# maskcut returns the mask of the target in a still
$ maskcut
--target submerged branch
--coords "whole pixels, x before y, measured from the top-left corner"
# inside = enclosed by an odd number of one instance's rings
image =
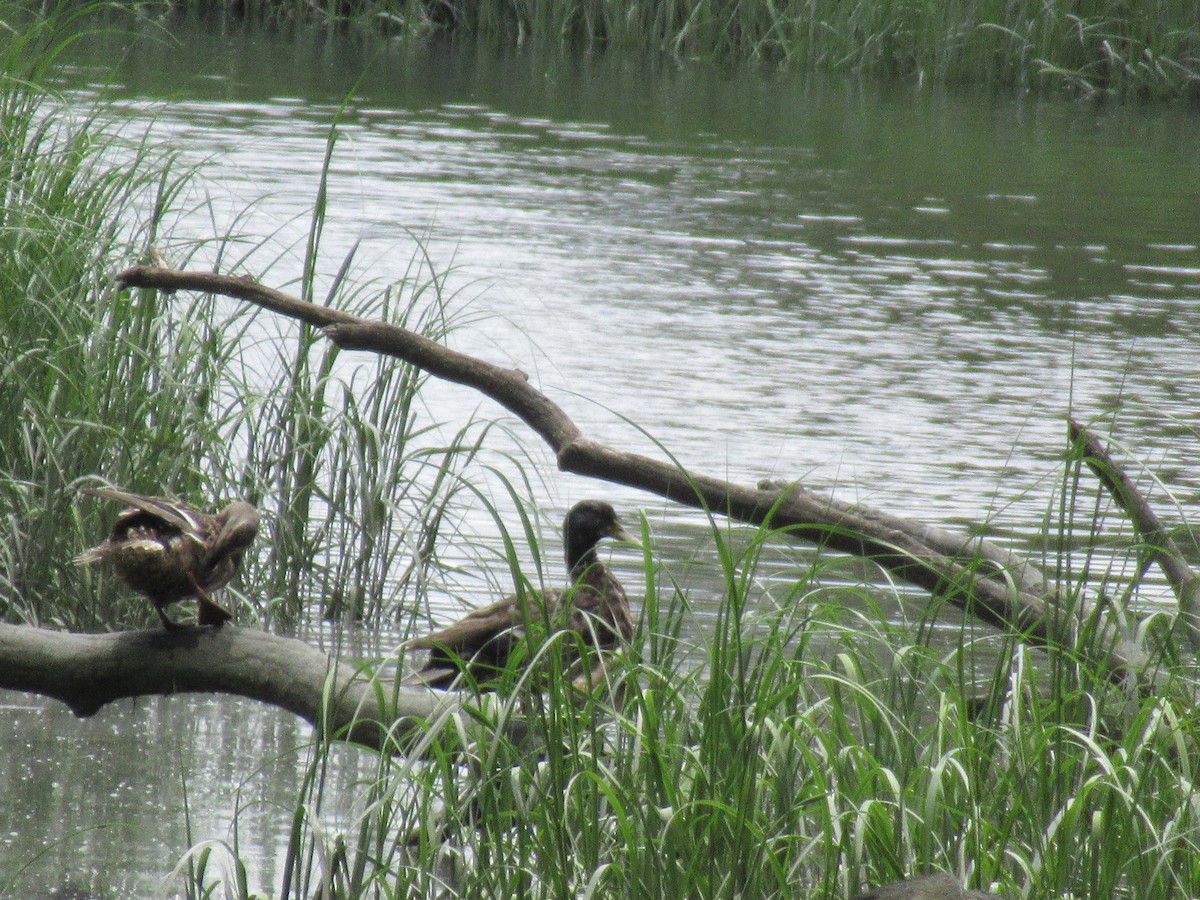
[[[816,494],[798,485],[752,488],[685,471],[676,464],[620,451],[587,438],[559,406],[531,385],[523,373],[458,353],[401,327],[362,318],[309,303],[238,277],[139,266],[122,271],[116,278],[121,287],[200,291],[233,296],[323,328],[327,337],[343,349],[364,350],[396,357],[439,377],[472,387],[500,403],[532,428],[552,448],[561,470],[635,487],[675,501],[757,525],[765,524],[825,547],[869,559],[899,579],[920,586],[996,626],[1011,629],[1035,644],[1074,647],[1073,630],[1082,621],[1101,621],[1095,661],[1115,679],[1151,677],[1145,650],[1101,609],[1080,600],[1068,615],[1060,606],[1058,596],[1034,566],[988,541],[959,535]]]
[[[613,449],[586,437],[559,405],[531,385],[523,373],[458,353],[398,325],[377,322],[312,304],[237,277],[136,266],[115,276],[122,288],[186,289],[232,296],[323,328],[326,336],[339,347],[394,356],[438,377],[474,388],[514,413],[551,446],[561,470],[629,486],[758,526],[765,524],[821,546],[869,559],[901,580],[929,590],[994,625],[1012,629],[1039,646],[1073,647],[1074,625],[1098,615],[1104,624],[1098,643],[1099,662],[1115,678],[1142,677],[1149,666],[1144,649],[1101,611],[1089,606],[1065,615],[1035,567],[984,539],[967,538],[868,508],[819,495],[797,485],[751,488],[689,472],[672,463]]]

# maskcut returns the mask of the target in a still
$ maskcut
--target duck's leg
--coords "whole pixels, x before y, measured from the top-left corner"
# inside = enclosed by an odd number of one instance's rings
[[[175,631],[180,630],[183,626],[175,622],[168,617],[165,611],[166,603],[160,603],[157,599],[153,599],[152,601],[156,611],[159,616],[164,628],[169,631]]]
[[[198,625],[211,625],[218,629],[226,622],[232,619],[232,614],[222,606],[214,601],[204,588],[200,585],[192,573],[188,573],[188,577],[193,587],[198,603]]]

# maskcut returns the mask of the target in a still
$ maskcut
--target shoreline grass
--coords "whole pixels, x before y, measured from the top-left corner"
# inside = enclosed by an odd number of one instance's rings
[[[1084,5],[1047,3],[1040,0],[986,0],[969,4],[948,0],[895,3],[825,0],[754,0],[737,3],[688,0],[641,3],[632,0],[598,3],[593,0],[482,0],[476,3],[438,3],[427,0],[360,0],[314,4],[274,0],[249,0],[213,5],[190,0],[170,6],[177,14],[218,26],[317,27],[332,33],[347,29],[396,37],[446,36],[518,46],[531,45],[574,53],[606,52],[672,60],[704,60],[727,64],[763,64],[812,73],[839,73],[879,80],[915,81],[921,85],[997,86],[1019,92],[1080,94],[1102,98],[1200,101],[1200,19],[1191,0],[1134,5],[1115,0],[1102,0]]]
[[[0,44],[5,64],[0,89],[0,157],[5,195],[0,220],[0,359],[4,359],[0,396],[5,425],[0,430],[0,490],[7,513],[0,525],[0,612],[9,620],[95,628],[106,619],[103,612],[74,603],[84,579],[69,561],[72,547],[60,547],[65,530],[82,523],[76,504],[79,475],[106,470],[133,490],[145,486],[136,474],[154,470],[183,490],[197,486],[202,475],[179,447],[179,434],[210,441],[210,396],[186,386],[204,383],[213,362],[203,325],[170,331],[155,305],[113,292],[108,276],[117,260],[141,257],[158,227],[155,211],[172,205],[186,179],[169,157],[92,119],[67,113],[52,96],[32,89],[68,42],[78,22],[75,16],[54,17]],[[189,319],[200,324],[212,318],[203,299],[191,303]]]
[[[710,634],[700,664],[679,645],[679,626],[689,604],[660,569],[648,529],[643,573],[646,589],[637,646],[609,685],[581,699],[564,679],[551,677],[537,696],[515,692],[475,712],[419,760],[381,756],[358,818],[334,831],[307,819],[312,803],[298,808],[295,859],[308,861],[294,894],[307,897],[320,886],[332,897],[447,896],[736,896],[842,898],[899,878],[942,872],[1005,896],[1195,897],[1200,889],[1200,804],[1195,787],[1197,728],[1182,691],[1154,697],[1131,697],[1080,663],[1091,635],[1081,631],[1078,649],[1041,653],[1010,641],[981,672],[972,640],[948,651],[930,646],[931,630],[891,623],[865,595],[887,588],[847,586],[836,559],[818,560],[782,595],[764,604],[756,569],[762,548],[789,540],[763,528],[744,545],[726,545],[724,523],[712,522],[712,537],[726,577],[726,612]],[[524,715],[532,744],[512,741],[497,724],[505,715]]]
[[[263,509],[265,530],[240,579],[245,592],[230,599],[242,618],[291,629],[306,623],[312,609],[323,619],[382,621],[403,618],[438,578],[437,535],[463,486],[462,468],[473,459],[487,426],[470,422],[448,438],[438,436],[418,396],[427,376],[392,359],[345,366],[337,349],[306,329],[268,349],[246,350],[256,313],[203,296],[168,301],[152,292],[115,290],[112,273],[164,251],[175,266],[215,266],[234,272],[251,263],[255,247],[233,259],[231,237],[177,239],[170,233],[199,174],[154,148],[151,133],[128,134],[100,113],[72,110],[39,85],[88,19],[79,11],[50,17],[0,39],[0,166],[4,172],[0,235],[0,441],[0,612],[6,620],[91,630],[153,622],[152,607],[108,577],[71,565],[71,558],[106,532],[116,511],[102,502],[80,501],[79,488],[99,477],[135,492],[175,495],[204,508],[241,496]],[[352,281],[352,259],[345,259],[325,301],[399,322],[440,340],[454,327],[455,298],[414,237],[410,271],[384,289]],[[320,240],[325,181],[315,200],[305,271],[324,269]]]

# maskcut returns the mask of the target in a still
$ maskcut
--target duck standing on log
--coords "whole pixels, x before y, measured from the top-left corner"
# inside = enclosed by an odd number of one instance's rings
[[[166,630],[183,627],[166,616],[165,607],[192,596],[198,601],[198,624],[219,627],[233,616],[208,594],[229,582],[241,566],[243,556],[258,532],[260,517],[253,505],[237,500],[215,514],[202,513],[183,502],[135,494],[113,488],[85,489],[84,493],[124,504],[128,507],[119,514],[107,540],[75,557],[77,565],[109,564],[129,587],[151,600]]]
[[[598,650],[608,650],[633,638],[634,623],[625,591],[611,570],[600,560],[595,547],[605,537],[639,545],[622,526],[612,506],[608,502],[589,500],[575,504],[567,513],[563,526],[564,554],[571,582],[564,590],[525,591],[475,611],[446,628],[408,643],[410,648],[430,650],[429,658],[423,667],[405,678],[404,684],[449,688],[465,670],[477,685],[492,679],[505,667],[510,654],[523,638],[525,624],[545,624],[548,630],[576,631]]]

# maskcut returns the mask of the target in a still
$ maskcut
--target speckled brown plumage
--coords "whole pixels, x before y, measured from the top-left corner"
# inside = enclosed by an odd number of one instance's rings
[[[198,600],[198,623],[220,627],[232,614],[210,598],[209,593],[227,584],[239,569],[245,552],[256,536],[260,517],[252,505],[237,500],[215,514],[202,513],[182,502],[108,489],[84,489],[84,493],[125,504],[106,540],[79,555],[75,561],[82,565],[109,564],[129,587],[150,599],[166,629],[180,627],[166,615],[165,607],[192,596]]]
[[[600,650],[609,649],[633,637],[634,623],[625,592],[616,577],[599,558],[595,546],[605,537],[636,543],[623,529],[611,504],[601,501],[584,501],[574,505],[565,518],[563,528],[564,551],[571,582],[564,590],[531,591],[509,597],[473,612],[444,629],[410,642],[409,647],[431,651],[426,665],[405,679],[406,683],[441,688],[449,687],[465,667],[477,683],[484,683],[506,665],[510,653],[523,637],[525,623],[545,623],[547,627],[577,632]]]

